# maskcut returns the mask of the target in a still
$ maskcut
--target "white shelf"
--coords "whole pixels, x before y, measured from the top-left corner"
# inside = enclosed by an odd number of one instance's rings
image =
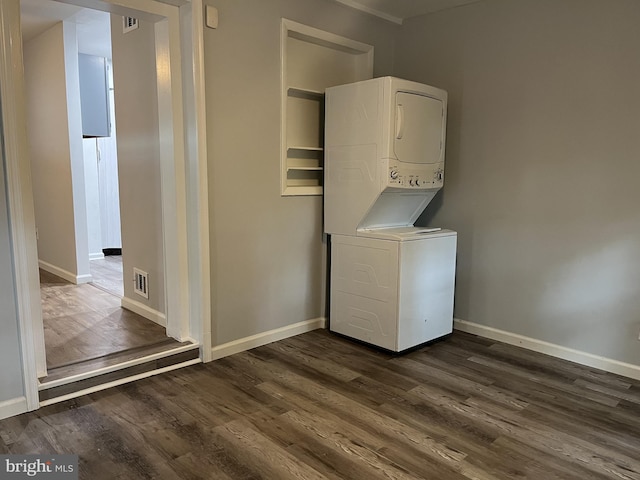
[[[288,152],[295,150],[306,152],[323,152],[325,148],[321,147],[315,147],[295,146],[289,146],[291,147],[287,147]]]
[[[323,171],[323,167],[306,167],[294,166],[290,166],[292,167],[287,167],[287,171],[296,170],[305,171]]]
[[[281,100],[282,104],[281,155],[281,195],[319,195],[323,194],[324,147],[324,111],[325,89],[334,86],[372,78],[373,68],[373,47],[353,40],[288,20],[283,18],[281,26],[281,56],[282,66]]]
[[[297,87],[290,87],[286,90],[288,95],[293,97],[297,97],[320,101],[324,100],[324,92],[315,90]]]
[[[292,185],[287,187],[286,187],[282,194],[284,196],[293,196],[316,195],[322,195],[323,191],[323,186],[306,186]]]

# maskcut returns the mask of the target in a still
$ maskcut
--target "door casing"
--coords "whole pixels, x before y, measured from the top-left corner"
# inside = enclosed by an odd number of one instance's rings
[[[167,334],[181,341],[189,340],[200,345],[200,356],[203,361],[211,361],[211,336],[208,203],[207,178],[206,132],[204,104],[203,5],[201,0],[190,2],[177,0],[58,0],[67,3],[123,15],[133,15],[156,23],[156,62],[158,73],[158,104],[160,131],[162,210],[165,275]],[[0,0],[0,92],[4,129],[9,208],[16,281],[16,290],[25,392],[28,411],[38,408],[38,377],[47,373],[38,275],[38,264],[30,167],[27,146],[25,99],[19,0]],[[194,133],[187,136],[187,127]]]

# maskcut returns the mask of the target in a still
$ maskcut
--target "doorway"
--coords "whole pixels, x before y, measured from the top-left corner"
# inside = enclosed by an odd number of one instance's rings
[[[154,0],[137,0],[135,13],[127,9],[128,0],[96,0],[82,3],[103,10],[116,11],[120,15],[133,13],[139,18],[153,23],[156,43],[155,56],[164,77],[158,79],[157,89],[159,129],[162,133],[160,153],[161,211],[161,230],[163,249],[158,255],[163,259],[166,278],[164,305],[168,335],[182,341],[190,341],[198,345],[210,345],[209,320],[206,315],[208,307],[201,297],[190,293],[191,282],[198,280],[198,290],[208,285],[208,270],[188,271],[189,255],[196,255],[204,249],[207,228],[206,219],[197,217],[198,210],[203,208],[200,200],[206,197],[206,188],[201,184],[194,185],[197,196],[187,201],[187,177],[185,166],[185,158],[195,159],[192,168],[202,168],[206,161],[204,149],[185,151],[184,126],[186,121],[196,121],[184,117],[185,107],[183,103],[183,75],[195,66],[202,72],[202,57],[188,56],[182,70],[181,19],[191,19],[191,4],[186,3],[181,7]],[[21,128],[24,117],[24,94],[22,90],[21,51],[22,47],[19,36],[19,2],[14,0],[0,2],[0,20],[3,26],[0,62],[1,91],[3,100],[3,117],[12,119],[15,123],[6,129],[8,190],[12,220],[13,253],[16,266],[18,317],[21,335],[27,409],[38,408],[37,377],[43,370],[43,354],[39,346],[43,336],[38,303],[32,287],[37,283],[37,256],[35,246],[35,222],[30,212],[32,189],[28,168],[23,159],[28,158],[26,144]],[[195,79],[191,85],[186,84],[185,88],[195,98],[189,106],[198,118],[204,117],[196,100],[203,90],[196,91]],[[202,346],[200,354],[203,359],[210,357],[209,348]],[[196,2],[198,19],[202,19],[202,3]],[[186,229],[188,215],[194,219]],[[199,138],[199,146],[205,143]]]
[[[29,140],[39,258],[47,375],[41,382],[41,386],[64,377],[72,377],[156,352],[190,344],[167,338],[165,332],[163,260],[159,254],[162,250],[159,144],[154,23],[136,19],[137,31],[123,29],[122,16],[69,6],[60,10],[58,2],[22,0],[23,36],[27,114],[27,136]],[[120,95],[118,111],[123,122],[118,128],[126,143],[121,150],[122,188],[118,188],[114,123],[115,114],[110,107],[113,91]],[[129,285],[123,289],[123,261],[145,270],[143,295],[136,299]],[[124,228],[126,244],[124,259],[99,254],[120,249],[120,223]],[[120,190],[124,199],[138,196],[135,205],[127,205],[121,221],[117,204]],[[112,34],[120,68],[111,80]],[[43,8],[49,11],[50,23],[37,16]],[[117,229],[110,218],[101,218],[105,210],[116,217]],[[129,103],[134,95],[137,101],[132,109]],[[133,136],[138,144],[130,147]]]

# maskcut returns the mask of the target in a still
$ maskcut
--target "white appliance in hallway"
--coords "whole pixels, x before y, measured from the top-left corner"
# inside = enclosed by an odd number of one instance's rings
[[[414,227],[414,222],[443,185],[447,93],[440,89],[392,77],[383,77],[326,89],[325,106],[325,182],[324,186],[325,232],[331,235],[330,330],[393,351],[401,351],[440,337],[452,332],[457,233],[446,229]]]

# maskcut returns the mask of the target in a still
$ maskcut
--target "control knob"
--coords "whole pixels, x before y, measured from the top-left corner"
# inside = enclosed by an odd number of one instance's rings
[[[390,173],[390,177],[392,180],[396,180],[398,177],[398,171],[396,170],[391,170]]]

